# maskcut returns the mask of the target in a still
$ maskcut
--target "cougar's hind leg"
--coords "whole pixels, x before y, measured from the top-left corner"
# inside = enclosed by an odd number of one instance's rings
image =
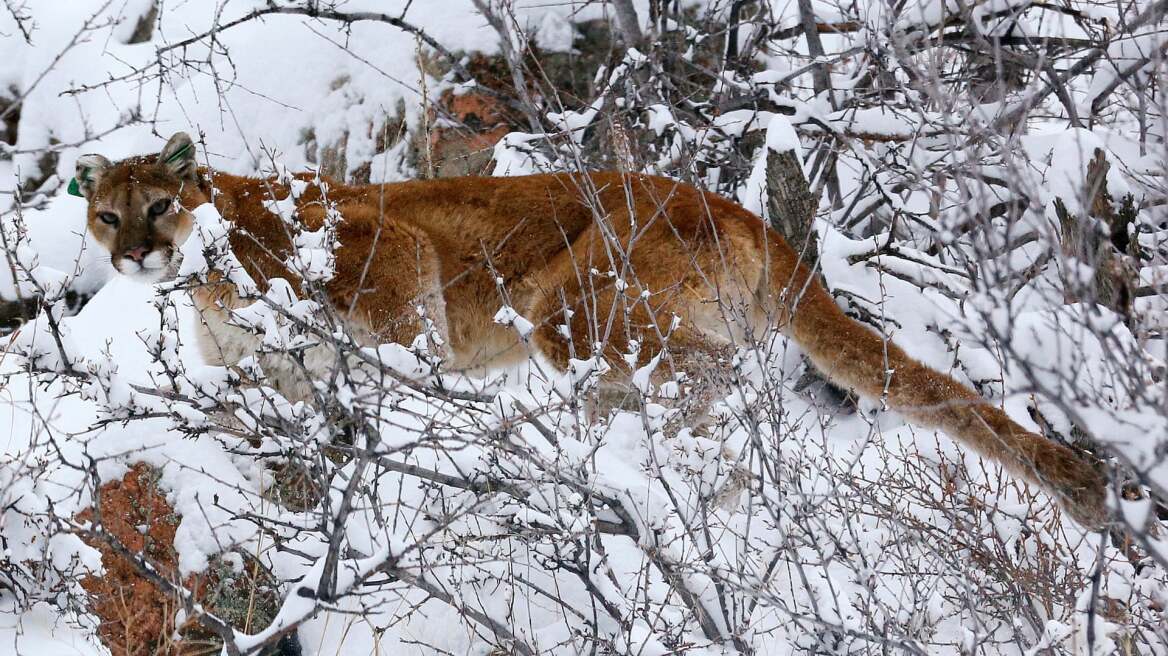
[[[604,415],[615,408],[637,410],[644,399],[634,380],[642,368],[658,360],[647,381],[657,390],[684,374],[675,398],[661,400],[678,409],[673,422],[673,432],[684,426],[699,426],[707,422],[712,404],[730,392],[734,344],[725,336],[700,327],[674,308],[679,305],[663,294],[655,305],[635,294],[623,292],[611,286],[581,292],[574,278],[561,279],[559,289],[536,299],[526,315],[537,325],[531,339],[536,349],[562,371],[568,367],[570,358],[589,358],[598,344],[610,368],[601,382],[596,404],[598,413]],[[674,318],[681,315],[681,323],[674,327]]]
[[[734,384],[732,366],[735,350],[733,344],[722,336],[680,326],[664,340],[643,335],[638,338],[640,352],[636,369],[627,366],[627,360],[620,359],[621,366],[614,367],[601,381],[597,393],[597,411],[603,416],[614,410],[639,411],[647,400],[656,402],[675,410],[664,429],[666,436],[674,436],[680,429],[688,427],[701,434],[708,434],[712,420],[710,412],[714,404],[729,394]],[[638,370],[651,364],[653,359],[658,360],[647,379],[651,389],[639,389]],[[620,351],[622,347],[617,346],[612,350]],[[608,357],[610,364],[615,357]]]
[[[679,410],[678,419],[682,425],[704,432],[711,422],[710,412],[714,404],[731,393],[736,383],[733,367],[735,347],[731,341],[722,335],[698,329],[678,328],[670,337],[666,346],[670,367],[660,374],[659,378],[676,378],[679,373],[684,375],[679,387],[679,396],[675,404]]]
[[[681,430],[689,429],[694,436],[720,440],[728,435],[724,427],[717,429],[711,411],[715,404],[729,395],[742,384],[734,365],[736,350],[734,343],[722,334],[696,329],[674,331],[667,348],[672,355],[672,368],[685,374],[681,397],[677,406],[679,411],[664,431],[666,436],[677,435]],[[714,486],[704,496],[709,507],[730,511],[739,505],[744,491],[749,490],[754,477],[743,454],[736,453],[724,443],[720,444],[717,462],[720,473],[715,480]]]
[[[755,293],[760,264],[728,257],[725,252],[734,253],[734,238],[720,241],[712,237],[713,229],[703,230],[681,221],[677,230],[664,218],[642,233],[624,265],[614,266],[612,237],[597,229],[587,231],[540,273],[540,291],[531,297],[524,316],[536,324],[533,345],[555,365],[566,368],[570,357],[591,357],[598,344],[611,368],[603,384],[602,402],[635,407],[640,391],[632,387],[635,371],[660,358],[650,380],[658,389],[679,373],[687,374],[679,398],[669,403],[681,410],[681,424],[700,425],[706,421],[712,403],[729,392],[735,339],[747,335],[743,328]],[[614,226],[624,225],[619,217],[612,220]],[[612,274],[619,269],[620,281]]]
[[[700,493],[710,507],[729,510],[739,503],[742,491],[749,489],[752,475],[739,456],[722,446],[715,445],[716,452],[709,451],[700,440],[678,440],[686,430],[692,438],[717,438],[721,433],[712,429],[710,412],[714,404],[729,394],[737,382],[733,362],[736,347],[728,337],[684,323],[670,330],[673,314],[669,312],[634,311],[628,312],[630,321],[612,321],[606,339],[601,340],[607,361],[612,367],[601,383],[594,412],[605,417],[615,408],[634,410],[645,400],[633,380],[637,370],[650,364],[654,358],[660,357],[649,378],[656,390],[682,377],[676,398],[658,399],[675,410],[666,422],[658,427],[660,438],[681,448],[701,452],[715,464],[720,473],[712,483],[702,474],[691,479],[704,491]],[[542,312],[533,339],[535,346],[558,367],[566,367],[574,345],[577,358],[588,354],[579,352],[595,343],[599,313],[588,319],[583,307],[572,313],[567,336],[560,326],[564,324],[561,301],[558,312]],[[615,291],[593,294],[595,307],[606,308],[622,301]],[[632,367],[625,357],[629,352],[632,339],[640,345]],[[684,460],[658,464],[683,471],[689,466]]]

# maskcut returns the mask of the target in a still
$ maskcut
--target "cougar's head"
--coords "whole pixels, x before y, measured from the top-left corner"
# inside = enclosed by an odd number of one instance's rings
[[[80,157],[76,164],[76,181],[79,191],[88,201],[88,229],[95,239],[110,252],[112,266],[121,273],[146,282],[154,282],[174,277],[181,260],[179,247],[192,231],[193,217],[187,209],[206,201],[201,190],[194,146],[188,134],[180,132],[172,136],[159,154],[133,157],[114,163],[102,155],[90,154]]]

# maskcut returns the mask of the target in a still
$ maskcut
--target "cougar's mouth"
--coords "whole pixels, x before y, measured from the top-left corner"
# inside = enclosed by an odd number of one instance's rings
[[[139,281],[149,283],[159,282],[173,277],[177,271],[180,263],[181,257],[177,249],[168,246],[151,250],[140,262],[125,256],[118,258],[115,262],[115,268],[122,274]]]

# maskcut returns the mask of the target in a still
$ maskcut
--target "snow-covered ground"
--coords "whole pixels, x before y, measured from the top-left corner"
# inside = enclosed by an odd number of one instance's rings
[[[209,556],[232,544],[263,554],[265,538],[225,509],[271,514],[275,509],[260,493],[270,482],[254,460],[231,453],[241,448],[240,441],[222,436],[184,438],[168,417],[95,425],[108,414],[109,404],[65,394],[62,381],[42,386],[22,372],[22,360],[9,356],[3,364],[2,424],[7,428],[5,472],[17,478],[4,497],[14,504],[3,525],[11,558],[47,559],[67,570],[70,559],[81,559],[87,567],[97,567],[96,553],[75,538],[57,537],[45,543],[40,525],[21,526],[50,507],[52,514],[68,518],[91,503],[80,465],[94,461],[102,481],[117,480],[130,462],[146,462],[161,469],[161,486],[181,518],[175,541],[183,573],[203,569]],[[860,478],[904,480],[894,463],[908,454],[936,464],[962,461],[956,447],[941,435],[917,431],[885,413],[877,426],[868,426],[866,416],[827,417],[783,383],[783,371],[799,371],[796,353],[771,362],[767,379],[786,390],[782,408],[790,419],[783,424],[804,436],[776,441],[803,468],[798,490],[769,490],[780,497],[816,499],[838,484],[836,467],[851,468]],[[121,384],[150,384],[158,367],[144,345],[160,327],[155,288],[114,276],[78,315],[64,320],[76,353],[93,363],[111,363]],[[391,653],[418,641],[459,654],[473,649],[454,609],[432,601],[426,611],[382,629],[377,622],[324,613],[300,627],[300,636],[309,653]],[[588,456],[594,461],[597,489],[631,493],[647,527],[667,521],[670,514],[642,471],[650,455],[701,469],[716,466],[696,442],[688,454],[682,443],[663,450],[651,446],[636,415],[623,413],[600,433]],[[42,602],[17,616],[7,615],[0,631],[0,644],[16,645],[16,653],[40,653],[46,636],[70,649],[102,649],[89,634]],[[1042,496],[1026,501],[1000,482],[994,469],[977,473],[974,466],[969,485],[987,494],[982,501],[1005,512],[998,535],[1009,541],[1021,539],[1022,524],[1010,517],[1048,517],[1054,506]],[[629,588],[612,592],[618,597],[635,598],[643,556],[623,537],[612,538],[606,563]],[[1061,556],[1086,569],[1093,566],[1097,546],[1069,524],[1059,536]],[[389,423],[400,427],[382,437],[396,448],[426,440],[426,431],[412,414],[421,407],[402,410]],[[538,601],[528,598],[531,632],[547,641],[564,629],[554,609],[540,611]],[[847,566],[827,566],[809,591],[794,579],[776,588],[794,584],[813,599],[819,586],[860,586]],[[866,537],[853,546],[878,559],[900,560],[873,547],[895,538],[895,531],[861,520]],[[313,561],[276,553],[271,556],[277,574],[289,581],[312,576]],[[382,511],[409,509],[414,503],[399,489],[403,477],[386,472],[382,483],[388,491]],[[841,623],[866,623],[864,606],[846,603],[855,591],[834,591]],[[800,636],[760,634],[756,645],[766,654],[802,642]],[[385,527],[367,516],[368,525],[352,528],[351,538],[375,548]],[[905,498],[889,500],[926,522],[946,522],[936,510]],[[500,598],[469,593],[476,604],[517,603],[523,591],[511,589]],[[942,619],[944,604],[937,597],[934,609],[907,604],[903,611]],[[383,594],[395,603],[421,602],[425,596],[387,589]],[[880,594],[904,595],[903,582],[882,581]],[[188,342],[179,351],[191,369],[201,359]],[[1015,396],[1009,403],[1017,420],[1025,421],[1025,399]],[[747,435],[740,430],[727,435],[726,443],[742,450]],[[728,529],[745,516],[714,520],[728,523],[724,549],[739,539]],[[195,312],[188,307],[182,311],[183,335],[189,335]],[[958,621],[950,628],[939,627],[938,640],[952,640],[961,625]],[[302,536],[301,549],[320,549],[316,536]],[[647,494],[628,488],[636,480],[651,485]],[[530,398],[524,386],[511,386],[511,394]],[[562,466],[576,459],[569,452],[556,455]],[[525,434],[535,447],[541,439],[533,431]],[[779,612],[771,622],[782,628],[785,620]],[[1032,350],[1038,362],[1053,355]],[[471,464],[476,458],[463,455],[457,459]],[[287,612],[304,612],[292,603]],[[297,513],[279,512],[289,520]],[[942,492],[923,492],[926,499]],[[827,241],[827,252],[839,248]]]

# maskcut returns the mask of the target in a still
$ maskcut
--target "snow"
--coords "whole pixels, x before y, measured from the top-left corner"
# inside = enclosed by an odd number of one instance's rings
[[[101,287],[114,273],[107,254],[87,235],[84,200],[66,195],[57,195],[48,200],[43,208],[25,211],[24,222],[29,240],[41,265],[66,274],[77,274],[72,280],[70,288],[80,293],[90,294]],[[17,290],[8,267],[0,267],[0,299],[16,298]]]
[[[47,603],[41,602],[20,614],[13,613],[13,608],[0,608],[0,649],[11,649],[12,654],[36,654],[40,656],[109,656],[109,651],[94,639],[87,629],[77,625],[79,620],[62,618],[58,609]]]
[[[495,323],[512,327],[518,334],[521,338],[525,340],[529,338],[534,329],[534,325],[532,322],[518,314],[514,309],[509,306],[503,306],[495,315],[493,319]]]
[[[770,151],[778,153],[793,151],[797,156],[801,156],[802,150],[800,142],[793,127],[782,115],[773,115],[767,125],[766,146]]]
[[[158,149],[159,137],[144,125],[112,130],[131,114],[151,117],[164,138],[181,129],[200,137],[200,162],[229,172],[252,173],[269,162],[264,148],[275,148],[286,167],[298,171],[313,166],[304,143],[307,133],[326,146],[344,138],[344,154],[351,169],[378,156],[369,125],[381,125],[402,106],[407,124],[416,125],[422,110],[418,64],[411,55],[417,47],[413,36],[374,21],[346,25],[277,14],[217,33],[223,47],[249,53],[228,63],[218,56],[221,78],[208,75],[182,77],[155,90],[112,80],[178,57],[208,57],[206,44],[156,54],[155,47],[207,31],[215,20],[228,21],[266,4],[261,2],[229,2],[219,13],[198,2],[169,4],[160,16],[155,42],[129,45],[123,42],[147,1],[73,0],[66,11],[36,2],[25,8],[38,28],[34,44],[5,37],[0,65],[0,88],[25,89],[21,126],[11,166],[25,179],[38,169],[35,163],[40,151],[58,141],[58,165],[47,191],[63,188],[73,174],[73,162],[82,153],[99,152],[113,159]],[[363,0],[344,4],[347,12],[367,10],[396,15],[409,4],[409,20],[423,26],[439,42],[458,42],[460,49],[496,52],[497,36],[473,11],[470,0],[424,2]],[[69,272],[83,242],[82,200],[56,194],[45,209],[25,210],[37,251],[48,255],[47,265]],[[567,17],[582,21],[597,16],[601,9],[568,5],[516,9],[521,23],[535,22],[548,31],[549,48],[563,46],[571,27]],[[88,250],[83,254],[81,290],[93,291],[111,275],[108,266],[89,266],[104,255]],[[391,154],[383,155],[377,179],[393,180],[405,177]],[[0,12],[0,34],[19,34],[9,12]],[[12,283],[5,266],[0,268],[0,297],[12,297]],[[16,179],[9,174],[0,179],[0,191],[11,190]],[[295,71],[295,84],[274,71]],[[370,56],[356,59],[340,45]],[[78,88],[95,88],[87,93],[61,95]]]

